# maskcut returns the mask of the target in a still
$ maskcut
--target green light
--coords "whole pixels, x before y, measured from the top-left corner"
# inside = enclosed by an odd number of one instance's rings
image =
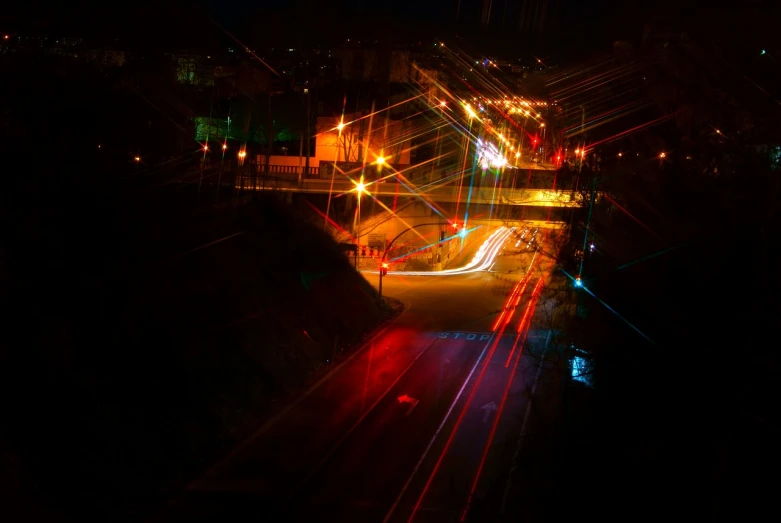
[[[762,49],[760,54],[763,55],[767,54],[766,53],[766,50]]]

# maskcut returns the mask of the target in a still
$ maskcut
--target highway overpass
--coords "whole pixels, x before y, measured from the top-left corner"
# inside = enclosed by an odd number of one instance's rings
[[[386,182],[366,182],[365,192],[376,197],[416,197],[430,202],[443,203],[459,203],[547,207],[576,207],[580,205],[580,194],[570,190],[530,189],[517,189],[497,187],[475,187],[446,185],[440,186],[431,185],[418,188],[408,185],[390,181]],[[236,189],[240,190],[277,191],[295,193],[324,194],[331,192],[335,195],[359,191],[356,183],[349,180],[340,180],[304,179],[300,181],[279,177],[269,176],[248,177],[236,178]]]

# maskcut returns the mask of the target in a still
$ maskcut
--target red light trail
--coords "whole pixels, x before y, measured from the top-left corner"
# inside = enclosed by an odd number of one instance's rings
[[[468,513],[470,504],[475,492],[490,449],[509,394],[510,389],[515,377],[519,364],[523,350],[523,343],[522,343],[515,359],[512,370],[507,381],[501,401],[492,425],[488,440],[486,441],[480,461],[466,501],[466,505],[460,517],[460,521],[464,522]],[[541,286],[545,280],[547,275],[543,275],[538,281],[532,293],[532,296],[527,307],[527,311],[531,310],[529,317],[529,327],[530,325],[530,319],[541,293]],[[519,323],[519,333],[522,328],[522,323]],[[525,334],[528,335],[528,327]],[[526,340],[526,336],[524,336],[524,344]],[[510,360],[508,357],[508,364]]]

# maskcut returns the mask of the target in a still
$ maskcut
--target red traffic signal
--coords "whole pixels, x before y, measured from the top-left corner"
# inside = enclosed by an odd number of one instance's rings
[[[388,263],[382,263],[382,265],[380,269],[380,272],[382,276],[386,276],[388,271],[389,266]]]

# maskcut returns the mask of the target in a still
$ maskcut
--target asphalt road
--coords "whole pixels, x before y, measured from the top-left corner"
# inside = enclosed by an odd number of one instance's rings
[[[496,499],[496,485],[504,485],[508,468],[507,449],[515,446],[523,427],[529,392],[539,377],[537,361],[520,350],[522,338],[539,343],[545,333],[516,331],[540,271],[533,271],[523,294],[512,300],[507,293],[520,289],[522,276],[534,259],[531,253],[496,259],[503,279],[486,272],[452,276],[407,276],[391,273],[384,281],[384,294],[404,301],[407,306],[401,316],[366,347],[341,364],[220,463],[188,488],[186,493],[160,512],[153,521],[229,521],[240,520],[373,522],[394,521],[452,521],[459,518],[466,507],[477,506],[486,499]],[[503,317],[512,318],[504,332],[497,320],[506,303],[517,302]],[[503,242],[508,254],[518,251],[516,237]]]

